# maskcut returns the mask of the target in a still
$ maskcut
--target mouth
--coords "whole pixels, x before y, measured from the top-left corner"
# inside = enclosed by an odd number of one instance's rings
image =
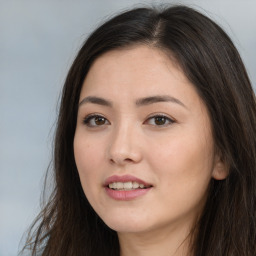
[[[153,186],[153,185],[147,182],[143,181],[143,180],[131,175],[124,175],[122,176],[114,175],[108,178],[107,178],[104,184],[107,193],[113,198],[119,200],[126,200],[133,199],[148,192]]]
[[[113,190],[124,191],[134,190],[139,189],[146,189],[152,187],[151,185],[146,185],[142,183],[140,183],[136,181],[129,181],[127,182],[112,182],[107,185],[107,187]]]

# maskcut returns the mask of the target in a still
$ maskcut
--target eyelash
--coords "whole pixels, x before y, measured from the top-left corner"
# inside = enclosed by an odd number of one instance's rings
[[[151,115],[148,119],[147,117],[146,121],[142,123],[144,124],[148,124],[154,126],[165,127],[169,125],[170,125],[176,121],[167,116],[162,114],[156,114],[152,116]],[[104,116],[96,114],[92,114],[87,116],[86,116],[83,121],[83,123],[87,126],[92,128],[97,127],[99,127],[105,125],[110,125],[110,123]],[[155,123],[157,118],[161,118],[162,120],[160,121],[164,121],[164,124],[150,124],[149,121],[155,119]],[[104,123],[97,125],[95,122],[97,122],[96,119],[97,118],[101,118]],[[89,123],[94,120],[94,124]],[[167,124],[165,123],[168,122]]]
[[[104,125],[105,125],[105,123],[101,125],[93,124],[94,125],[90,124],[90,123],[93,119],[95,124],[96,118],[102,118],[105,122],[107,121],[109,126],[110,123],[104,116],[96,114],[92,114],[87,116],[86,116],[83,121],[84,124],[89,127],[98,127]]]
[[[157,117],[158,118],[164,119],[164,124],[158,124],[160,125],[154,124],[149,124],[153,126],[165,127],[174,123],[176,121],[167,116],[163,114],[156,114],[152,116],[151,116],[148,118],[147,119],[143,124],[148,123],[150,122],[148,121],[154,119],[156,122]],[[168,122],[167,124],[165,123]]]

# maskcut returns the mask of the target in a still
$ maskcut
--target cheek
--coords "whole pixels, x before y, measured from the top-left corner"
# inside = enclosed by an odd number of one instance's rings
[[[87,138],[80,138],[82,137],[77,135],[75,136],[74,141],[74,150],[75,160],[82,185],[85,193],[86,193],[91,190],[91,188],[90,190],[91,184],[99,183],[98,174],[101,167],[102,169],[103,160],[102,162],[103,152],[100,148],[97,143],[94,143]]]
[[[161,184],[165,184],[165,189],[169,189],[172,188],[173,193],[187,194],[196,192],[203,193],[207,189],[211,176],[213,168],[213,144],[211,140],[207,141],[203,139],[200,135],[196,136],[196,132],[192,137],[188,133],[182,136],[173,136],[163,142],[156,145],[149,148],[154,149],[149,157],[149,160],[154,169],[157,173],[158,177],[161,181]]]

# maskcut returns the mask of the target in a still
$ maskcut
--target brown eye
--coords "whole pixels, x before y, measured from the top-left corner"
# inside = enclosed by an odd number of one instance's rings
[[[166,126],[171,124],[175,121],[170,118],[166,116],[160,115],[155,115],[157,116],[153,116],[147,119],[146,122],[148,124],[156,126]]]
[[[165,117],[164,117],[158,116],[160,117],[155,117],[155,121],[154,119],[156,125],[164,125],[166,122],[167,121]]]
[[[96,125],[104,125],[106,121],[106,119],[102,117],[98,116],[100,117],[95,117],[95,121],[94,121]]]
[[[83,123],[89,127],[95,127],[99,126],[108,125],[110,124],[108,120],[105,117],[97,115],[91,115],[87,117],[86,117],[83,122]]]

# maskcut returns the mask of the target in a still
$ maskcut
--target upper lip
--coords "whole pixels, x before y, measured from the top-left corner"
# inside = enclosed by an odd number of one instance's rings
[[[142,184],[148,187],[153,185],[151,184],[146,182],[134,176],[130,175],[124,175],[122,176],[114,175],[112,176],[111,176],[105,180],[104,185],[105,186],[107,187],[110,183],[119,182],[130,182],[128,181],[136,182],[140,184]]]

